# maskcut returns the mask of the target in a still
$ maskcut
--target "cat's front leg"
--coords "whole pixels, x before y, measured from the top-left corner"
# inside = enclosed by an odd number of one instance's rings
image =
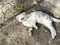
[[[38,28],[35,22],[31,25],[37,30]]]
[[[35,25],[32,26],[37,30],[39,28]]]
[[[29,28],[29,36],[32,36],[32,29],[34,28],[30,27]]]

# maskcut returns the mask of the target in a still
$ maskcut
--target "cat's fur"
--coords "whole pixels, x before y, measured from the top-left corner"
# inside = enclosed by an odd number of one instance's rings
[[[52,39],[54,39],[56,35],[57,35],[55,30],[53,26],[51,25],[53,25],[52,22],[52,21],[56,22],[60,22],[60,20],[50,16],[47,14],[40,11],[35,11],[27,15],[26,14],[25,12],[24,12],[18,15],[16,18],[20,23],[21,21],[23,25],[28,27],[29,29],[29,36],[33,35],[32,34],[31,32],[33,27],[36,29],[38,29],[38,26],[37,28],[36,23],[42,24],[48,28],[50,30]]]

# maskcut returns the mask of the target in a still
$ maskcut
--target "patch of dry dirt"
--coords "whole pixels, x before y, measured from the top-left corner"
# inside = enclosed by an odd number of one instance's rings
[[[35,30],[34,28],[33,32],[33,36],[29,37],[28,34],[28,28],[22,25],[22,24],[15,20],[11,21],[10,23],[7,23],[9,24],[5,26],[0,29],[0,45],[60,45],[60,32],[59,28],[60,26],[57,24],[56,24],[58,28],[57,32],[58,34],[58,36],[53,40],[51,40],[51,37],[49,31],[45,30],[48,32],[43,31],[45,32],[40,32],[40,30]]]

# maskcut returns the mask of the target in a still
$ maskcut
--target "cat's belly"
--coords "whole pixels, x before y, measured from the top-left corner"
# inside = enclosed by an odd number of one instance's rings
[[[32,25],[28,23],[23,23],[23,25],[28,27],[32,27]]]

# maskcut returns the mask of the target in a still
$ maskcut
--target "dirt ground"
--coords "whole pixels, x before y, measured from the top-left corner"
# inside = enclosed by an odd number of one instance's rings
[[[28,34],[28,28],[24,26],[15,19],[14,20],[8,23],[8,25],[4,26],[1,28],[0,29],[0,45],[60,45],[60,23],[56,23],[57,33],[58,34],[56,38],[53,40],[51,38],[50,32],[46,29],[42,32],[39,30],[35,30],[34,28],[33,32],[33,36],[29,37]]]
[[[33,35],[30,37],[29,38],[28,32],[28,28],[22,25],[23,24],[19,22],[15,19],[11,21],[9,22],[10,23],[6,22],[7,25],[5,25],[2,27],[0,27],[0,45],[60,45],[60,23],[54,23],[56,24],[56,28],[57,34],[56,38],[52,40],[50,33],[48,30],[49,29],[47,29],[42,26],[43,27],[40,26],[38,30],[33,29]],[[40,28],[43,28],[44,30],[45,31],[40,31]],[[24,1],[25,0],[23,0],[23,1]],[[19,1],[18,0],[18,2],[19,2]]]

